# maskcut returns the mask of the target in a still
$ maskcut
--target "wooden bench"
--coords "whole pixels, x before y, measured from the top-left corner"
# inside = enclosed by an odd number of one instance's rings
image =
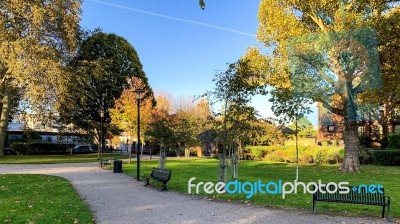
[[[149,181],[150,179],[154,179],[162,183],[163,184],[163,188],[162,191],[167,190],[166,185],[169,180],[170,180],[171,174],[171,170],[161,169],[157,168],[153,168],[151,173],[150,176],[145,177],[146,179],[146,185],[144,186],[150,185]]]
[[[316,201],[345,203],[358,204],[371,205],[382,206],[382,218],[384,218],[385,212],[385,208],[388,207],[388,219],[390,222],[390,197],[384,195],[384,189],[380,187],[381,191],[381,194],[376,187],[376,192],[373,193],[369,192],[366,186],[358,187],[360,186],[348,186],[350,191],[346,194],[340,194],[338,189],[335,193],[330,193],[326,192],[326,186],[320,188],[326,193],[322,193],[318,187],[317,192],[313,194],[313,213],[316,213]],[[335,186],[329,184],[329,190],[333,191]],[[353,190],[353,188],[356,189],[358,190]]]
[[[101,168],[103,168],[103,169],[107,167],[108,165],[110,168],[113,163],[115,159],[113,158],[109,158],[106,160],[102,160],[100,164]]]

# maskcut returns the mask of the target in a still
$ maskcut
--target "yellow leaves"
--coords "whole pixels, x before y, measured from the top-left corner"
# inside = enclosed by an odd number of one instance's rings
[[[259,84],[261,85],[266,84],[269,82],[270,74],[270,59],[267,57],[263,56],[260,52],[258,48],[249,48],[246,52],[246,54],[241,58],[242,64],[243,62],[246,67],[247,71],[244,73],[249,74],[248,76],[250,84]],[[239,64],[239,68],[237,69],[241,70],[241,64]]]
[[[144,87],[142,80],[136,77],[132,77],[134,78],[129,79],[130,87],[122,92],[121,97],[115,100],[115,104],[114,108],[110,109],[111,123],[126,131],[131,132],[137,125],[137,102],[134,90],[140,87],[143,91],[142,96],[146,95],[147,91]],[[142,99],[140,103],[140,114],[141,130],[144,130],[151,119],[151,113],[153,106],[151,97],[147,97]]]
[[[294,11],[293,10],[293,4],[290,4],[289,1],[281,0],[263,0],[260,4],[259,12],[258,13],[259,25],[257,33],[257,37],[259,41],[269,46],[274,42],[279,42],[285,40],[289,37],[303,34],[304,30],[302,24],[298,20]]]
[[[25,91],[25,99],[36,104],[44,105],[46,100],[48,102],[54,101],[54,96],[57,85],[60,80],[62,55],[72,52],[76,45],[76,32],[80,18],[80,0],[63,0],[41,1],[11,0],[2,0],[0,3],[0,69],[1,85],[6,79],[11,78],[14,86],[29,89],[29,91]]]

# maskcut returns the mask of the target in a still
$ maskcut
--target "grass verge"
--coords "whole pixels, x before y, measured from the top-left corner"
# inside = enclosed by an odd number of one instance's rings
[[[349,174],[338,172],[338,165],[299,165],[299,180],[305,183],[322,181],[322,183],[348,181],[349,185],[370,184],[381,184],[385,190],[385,195],[391,196],[391,217],[400,218],[399,206],[400,192],[400,167],[372,166],[373,165],[362,166],[362,172],[357,174]],[[196,177],[195,184],[201,181],[206,182],[210,181],[214,183],[218,183],[218,171],[219,161],[214,159],[208,159],[178,160],[168,159],[166,165],[166,169],[172,169],[171,179],[167,186],[171,190],[188,194],[188,182],[190,178]],[[254,182],[261,180],[263,184],[271,181],[278,182],[278,180],[293,182],[295,178],[295,164],[281,163],[270,163],[263,161],[243,161],[239,166],[239,181],[244,182]],[[199,194],[206,197],[229,201],[234,201],[243,202],[272,207],[305,209],[311,212],[312,208],[312,195],[300,193],[287,195],[285,199],[282,199],[282,195],[258,194],[253,195],[250,199],[247,199],[245,194],[217,194],[207,195],[202,189]],[[357,205],[338,203],[317,202],[317,212],[327,214],[353,215],[362,216],[370,216],[376,218],[380,218],[381,211],[382,207],[377,206]],[[158,161],[141,161],[141,174],[150,174],[152,167],[157,167]],[[136,162],[129,164],[123,164],[123,171],[129,175],[136,176]],[[152,185],[162,186],[153,180]],[[196,188],[192,188],[193,193]],[[228,175],[231,176],[230,170]]]
[[[66,179],[59,177],[43,175],[21,175],[8,174],[4,175],[0,175],[0,223],[72,223],[76,224],[81,223],[95,223],[90,210],[80,198],[72,186]]]
[[[92,153],[88,154],[84,154],[64,155],[35,155],[37,156],[29,155],[8,155],[0,158],[0,164],[46,164],[69,163],[76,163],[93,162],[97,162],[98,157],[97,153]],[[112,157],[116,159],[124,159],[130,157],[127,155],[104,153],[102,158]]]

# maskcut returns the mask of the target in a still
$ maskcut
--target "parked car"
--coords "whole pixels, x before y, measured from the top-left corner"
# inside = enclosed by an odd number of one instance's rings
[[[75,153],[90,153],[94,152],[93,147],[89,145],[78,145],[72,148],[68,149],[67,148],[67,152]],[[72,152],[71,151],[72,149]]]

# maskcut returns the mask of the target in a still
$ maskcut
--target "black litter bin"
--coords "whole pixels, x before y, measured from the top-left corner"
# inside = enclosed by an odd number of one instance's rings
[[[122,160],[114,160],[114,173],[122,173]]]

